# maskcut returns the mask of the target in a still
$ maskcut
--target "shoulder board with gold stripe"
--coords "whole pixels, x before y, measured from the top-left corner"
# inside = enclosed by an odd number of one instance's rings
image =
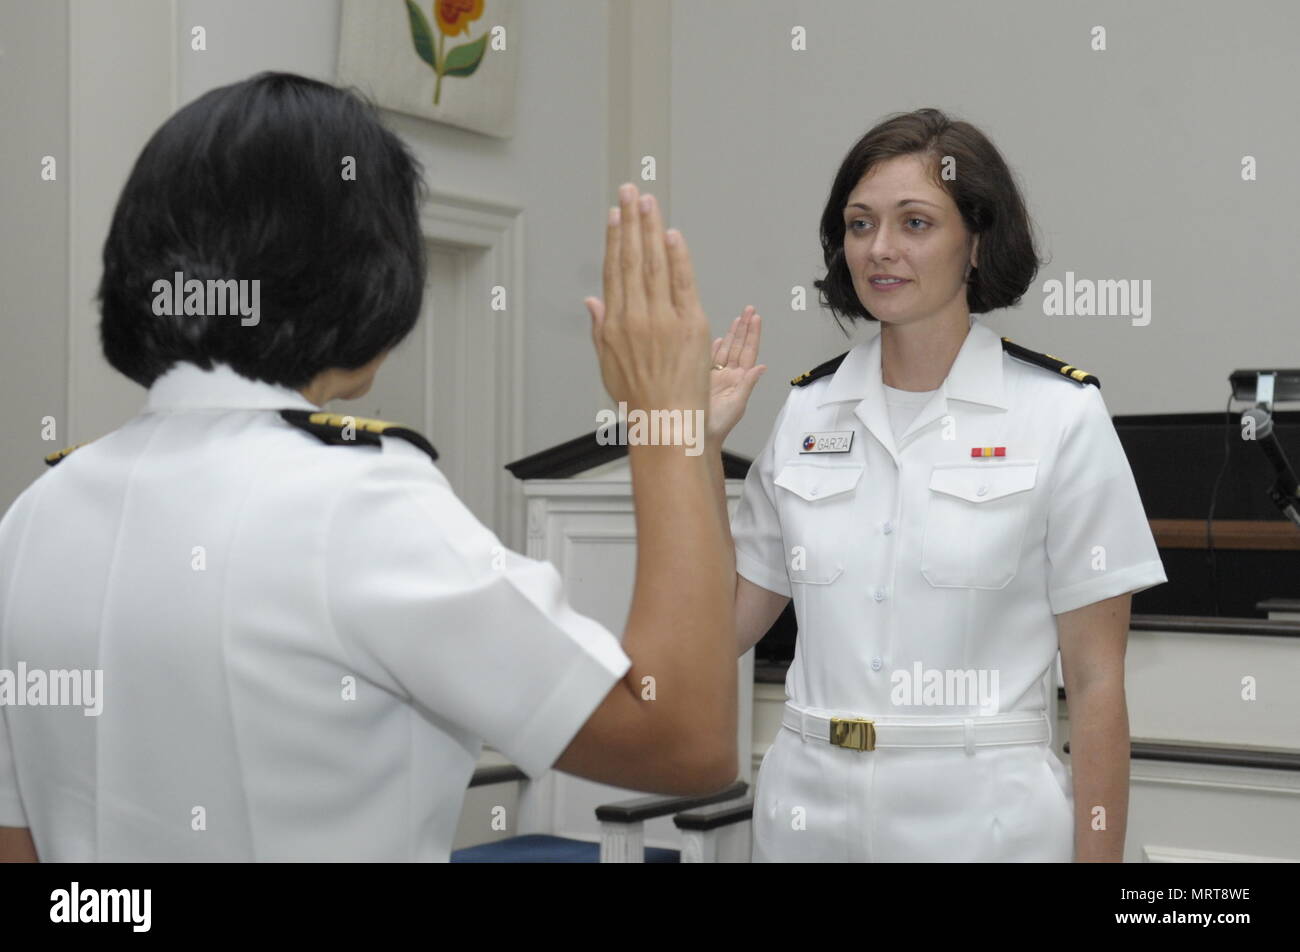
[[[86,445],[92,441],[86,441],[46,455],[43,460],[47,466],[54,466],[75,450]]]
[[[1035,352],[1013,342],[1008,337],[1001,337],[1002,345],[1005,352],[1014,357],[1060,374],[1082,385],[1092,384],[1100,389],[1099,379],[1094,375],[1072,365],[1050,354]]]
[[[398,423],[366,418],[292,408],[280,410],[281,417],[291,424],[315,436],[325,443],[331,445],[381,445],[380,435],[401,438],[413,444],[435,461],[439,458],[436,449],[419,433]]]
[[[820,378],[834,373],[849,353],[847,352],[837,356],[794,378],[790,382],[792,386],[803,387]]]

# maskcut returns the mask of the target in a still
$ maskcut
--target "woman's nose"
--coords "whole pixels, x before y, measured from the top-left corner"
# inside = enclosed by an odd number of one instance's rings
[[[874,235],[869,250],[871,257],[877,260],[896,260],[895,237],[892,232],[885,228],[879,228]]]

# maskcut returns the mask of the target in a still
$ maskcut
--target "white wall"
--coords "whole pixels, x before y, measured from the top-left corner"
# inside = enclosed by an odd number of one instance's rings
[[[45,469],[42,457],[66,444],[41,442],[42,419],[52,416],[60,425],[66,418],[66,390],[68,215],[68,99],[67,0],[36,5],[5,0],[0,5],[0,403],[5,409],[0,421],[0,511]],[[41,181],[41,162],[46,154],[56,157],[57,181]],[[54,435],[64,437],[61,425]]]
[[[850,347],[827,314],[791,312],[790,288],[824,275],[816,228],[833,176],[852,143],[887,114],[935,105],[984,129],[1020,178],[1049,262],[1018,309],[985,316],[986,323],[1024,346],[1056,355],[1099,375],[1112,414],[1223,410],[1231,369],[1300,365],[1292,286],[1300,267],[1300,178],[1293,174],[1300,136],[1295,117],[1296,68],[1300,57],[1300,5],[1284,0],[1045,3],[1034,0],[885,3],[856,0],[673,0],[671,140],[674,220],[691,244],[716,334],[748,302],[766,319],[763,359],[771,367],[728,446],[751,455],[759,450],[795,375]],[[1043,316],[1041,283],[1071,270],[1077,277],[1152,280],[1151,324],[1137,328],[1124,318]],[[1241,182],[1240,159],[1249,153],[1259,160],[1259,181]],[[1108,52],[1089,51],[1092,26],[1107,27]],[[808,51],[790,51],[790,29],[807,27]]]

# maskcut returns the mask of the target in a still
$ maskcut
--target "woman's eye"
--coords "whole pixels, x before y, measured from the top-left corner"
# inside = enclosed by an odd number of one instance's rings
[[[848,227],[850,231],[861,231],[856,226],[860,224],[867,224],[863,219],[857,219],[850,222]],[[919,222],[928,228],[931,225],[926,220],[914,217],[907,220],[908,224],[915,222]],[[920,228],[915,228],[912,230],[925,230]]]

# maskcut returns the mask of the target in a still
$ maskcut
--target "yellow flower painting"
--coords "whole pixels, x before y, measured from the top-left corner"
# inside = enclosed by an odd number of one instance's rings
[[[432,10],[438,33],[435,47],[433,30],[424,12],[414,0],[404,0],[407,9],[414,48],[418,56],[433,69],[437,77],[433,98],[433,105],[440,105],[442,81],[445,76],[469,77],[476,71],[484,56],[489,33],[485,31],[478,39],[452,47],[450,51],[444,51],[447,37],[470,36],[472,22],[480,19],[484,12],[485,0],[433,0]]]

